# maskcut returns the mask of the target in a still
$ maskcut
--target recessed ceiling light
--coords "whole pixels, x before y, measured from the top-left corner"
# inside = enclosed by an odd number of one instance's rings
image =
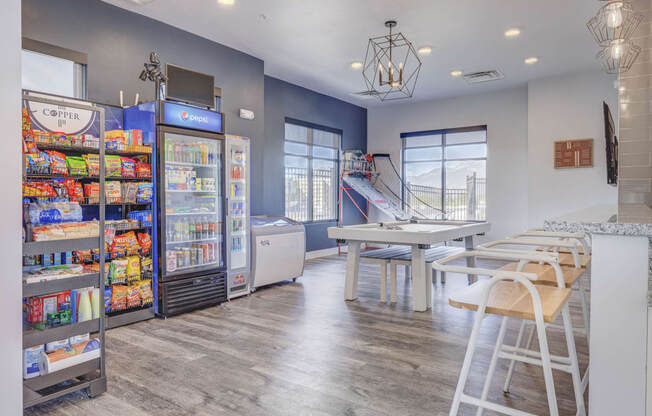
[[[620,86],[619,88],[619,92],[623,93],[624,91],[625,93],[625,88],[624,86]]]
[[[353,61],[355,62],[351,62],[350,66],[352,67],[350,68],[357,70],[362,68],[363,67],[363,63],[359,61]]]
[[[524,62],[529,65],[530,65],[534,64],[538,62],[538,58],[536,57],[529,57],[524,60]]]
[[[454,77],[457,77],[462,75],[464,73],[460,70],[454,70],[450,72],[450,75]]]
[[[234,0],[218,0],[218,3],[224,5],[232,5],[234,4]]]
[[[430,55],[432,51],[432,47],[430,46],[423,46],[418,49],[418,53],[421,55]]]
[[[508,28],[504,33],[505,37],[510,38],[516,37],[520,35],[520,29],[518,28]]]

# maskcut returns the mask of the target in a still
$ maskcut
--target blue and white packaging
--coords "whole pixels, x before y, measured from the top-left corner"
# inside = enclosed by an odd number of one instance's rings
[[[41,353],[45,351],[45,346],[43,345],[36,346],[24,349],[23,375],[24,379],[28,379],[36,377],[40,375],[39,364],[40,357]]]

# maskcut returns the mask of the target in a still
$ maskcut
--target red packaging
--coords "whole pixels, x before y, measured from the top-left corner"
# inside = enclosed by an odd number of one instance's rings
[[[67,175],[68,173],[65,154],[55,151],[46,151],[49,157],[50,161],[50,173],[53,174]]]
[[[121,162],[121,167],[122,177],[129,178],[135,178],[136,176],[136,164],[135,160],[129,158],[123,157],[120,158]]]
[[[46,312],[59,312],[61,309],[61,305],[65,303],[70,303],[70,291],[64,291],[47,295],[31,297],[28,299],[27,310],[27,321],[30,323],[37,323],[46,321]]]
[[[79,203],[83,202],[83,191],[81,183],[71,178],[67,178],[69,179],[64,180],[64,185],[67,191],[69,200],[72,202],[79,202]]]
[[[139,178],[151,178],[152,176],[151,167],[149,164],[145,163],[137,162],[136,165],[136,176]]]

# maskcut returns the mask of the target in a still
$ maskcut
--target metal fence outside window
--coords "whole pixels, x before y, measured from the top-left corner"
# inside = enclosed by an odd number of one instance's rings
[[[443,197],[443,201],[446,213],[445,219],[456,220],[486,220],[486,178],[477,178],[474,174],[467,177],[467,184],[466,188],[447,188]],[[442,188],[413,184],[407,183],[410,192],[406,192],[406,207],[413,215],[420,216],[427,218],[440,218],[441,214],[436,208],[442,209]]]

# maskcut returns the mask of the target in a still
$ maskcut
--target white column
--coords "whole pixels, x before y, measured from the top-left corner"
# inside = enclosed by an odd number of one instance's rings
[[[21,267],[22,263],[21,230],[22,226],[21,189],[21,119],[20,104],[21,84],[20,61],[21,39],[21,0],[4,0],[0,17],[0,53],[3,58],[0,74],[0,124],[2,131],[0,161],[3,188],[0,206],[0,263],[2,267],[2,278],[0,278],[0,331],[2,338],[0,345],[0,401],[2,409],[0,413],[8,415],[22,415],[22,300]]]
[[[648,238],[613,235],[594,235],[592,249],[590,311],[590,357],[591,367],[589,375],[589,407],[591,416],[636,415],[646,415],[646,379],[648,291]]]
[[[359,271],[360,255],[360,251],[361,241],[349,241],[348,243],[345,285],[345,300],[355,300],[357,297],[358,275]]]

